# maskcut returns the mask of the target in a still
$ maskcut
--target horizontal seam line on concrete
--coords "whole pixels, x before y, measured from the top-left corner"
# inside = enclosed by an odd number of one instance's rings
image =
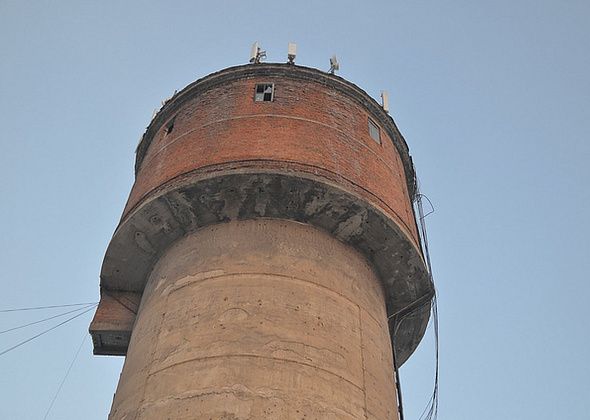
[[[298,282],[302,282],[307,284],[327,291],[336,295],[348,303],[356,308],[362,308],[382,329],[383,326],[368,310],[351,300],[346,296],[334,290],[327,287],[298,277],[281,274],[257,272],[251,273],[227,273],[200,278],[198,280],[192,281],[174,288],[168,292],[168,295],[181,289],[187,287],[210,280],[216,280],[220,278],[226,277],[249,276],[255,276],[278,277],[289,280],[293,280]],[[254,286],[246,286],[250,288]],[[162,291],[165,292],[166,288]]]
[[[258,355],[250,354],[228,354],[222,355],[200,357],[184,360],[162,368],[156,370],[148,373],[148,378],[164,371],[175,367],[184,364],[202,360],[206,360],[222,358],[240,358],[240,357],[261,359],[266,360],[270,360],[296,364],[305,366],[325,372],[342,380],[350,384],[361,391],[364,391],[361,387],[350,380],[345,378],[338,374],[323,368],[306,363],[287,359],[277,358]]]

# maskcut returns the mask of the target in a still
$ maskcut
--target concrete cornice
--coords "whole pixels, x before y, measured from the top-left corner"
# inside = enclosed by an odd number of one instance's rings
[[[380,208],[322,177],[295,171],[282,172],[274,170],[263,171],[259,168],[211,168],[207,171],[202,169],[169,183],[126,216],[117,229],[107,250],[101,272],[101,288],[111,293],[142,293],[153,266],[168,248],[180,238],[203,227],[227,222],[262,218],[290,220],[310,225],[329,233],[339,240],[360,252],[374,268],[385,290],[387,313],[391,318],[390,329],[400,366],[411,355],[422,338],[428,322],[433,287],[418,246],[405,231]],[[94,322],[91,328],[93,335],[102,334],[104,339],[95,339],[95,345],[111,335],[122,335],[117,332],[101,331]],[[96,354],[102,354],[100,348],[95,348]]]

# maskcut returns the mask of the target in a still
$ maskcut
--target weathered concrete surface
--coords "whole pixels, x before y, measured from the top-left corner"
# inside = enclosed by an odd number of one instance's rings
[[[128,355],[113,406],[111,419],[378,419],[397,419],[392,363],[392,344],[400,366],[412,353],[423,336],[428,320],[433,287],[423,259],[411,200],[415,197],[415,175],[407,146],[390,116],[363,90],[337,76],[298,66],[267,64],[228,68],[199,80],[174,95],[154,117],[137,149],[136,178],[122,217],[107,250],[101,272],[101,301],[90,328],[96,354]],[[257,83],[274,83],[274,101],[261,103],[252,100]],[[379,127],[380,141],[375,141],[368,132],[369,120]]]
[[[177,241],[159,260],[151,273],[144,293],[111,413],[110,420],[213,419],[397,419],[397,412],[391,350],[383,286],[372,267],[360,253],[325,232],[305,224],[289,221],[260,219],[219,224],[198,230]]]

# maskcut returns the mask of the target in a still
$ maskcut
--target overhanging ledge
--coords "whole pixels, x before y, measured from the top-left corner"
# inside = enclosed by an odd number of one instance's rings
[[[167,248],[179,238],[202,227],[235,220],[266,218],[293,220],[320,228],[361,252],[373,266],[385,289],[388,315],[399,314],[434,291],[423,260],[415,244],[398,224],[376,205],[361,199],[337,185],[308,173],[284,172],[266,172],[252,168],[206,172],[198,171],[166,185],[150,196],[120,223],[107,250],[101,273],[101,289],[111,296],[113,292],[126,292],[140,296],[154,264]],[[427,299],[423,305],[390,325],[391,334],[396,333],[394,343],[398,365],[404,363],[420,342],[428,323],[430,303]],[[91,328],[97,354],[110,354],[97,347],[98,319],[94,319]],[[122,354],[121,348],[129,344],[119,342],[118,354]],[[103,326],[102,334],[108,333],[108,329]]]

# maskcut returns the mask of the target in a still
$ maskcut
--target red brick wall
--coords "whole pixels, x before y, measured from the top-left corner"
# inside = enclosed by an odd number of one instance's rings
[[[385,131],[381,129],[381,145],[370,137],[368,127],[368,111],[346,95],[319,83],[276,76],[234,80],[212,88],[187,101],[174,117],[174,127],[171,133],[165,134],[165,123],[155,135],[143,160],[125,210],[125,215],[132,209],[151,191],[178,176],[205,166],[261,160],[259,166],[264,169],[266,160],[275,169],[278,162],[286,171],[294,164],[298,171],[304,170],[313,173],[318,166],[328,172],[328,177],[346,187],[348,183],[355,185],[356,194],[382,208],[418,242],[403,166],[397,151]],[[254,102],[255,84],[266,82],[275,83],[274,102]]]

